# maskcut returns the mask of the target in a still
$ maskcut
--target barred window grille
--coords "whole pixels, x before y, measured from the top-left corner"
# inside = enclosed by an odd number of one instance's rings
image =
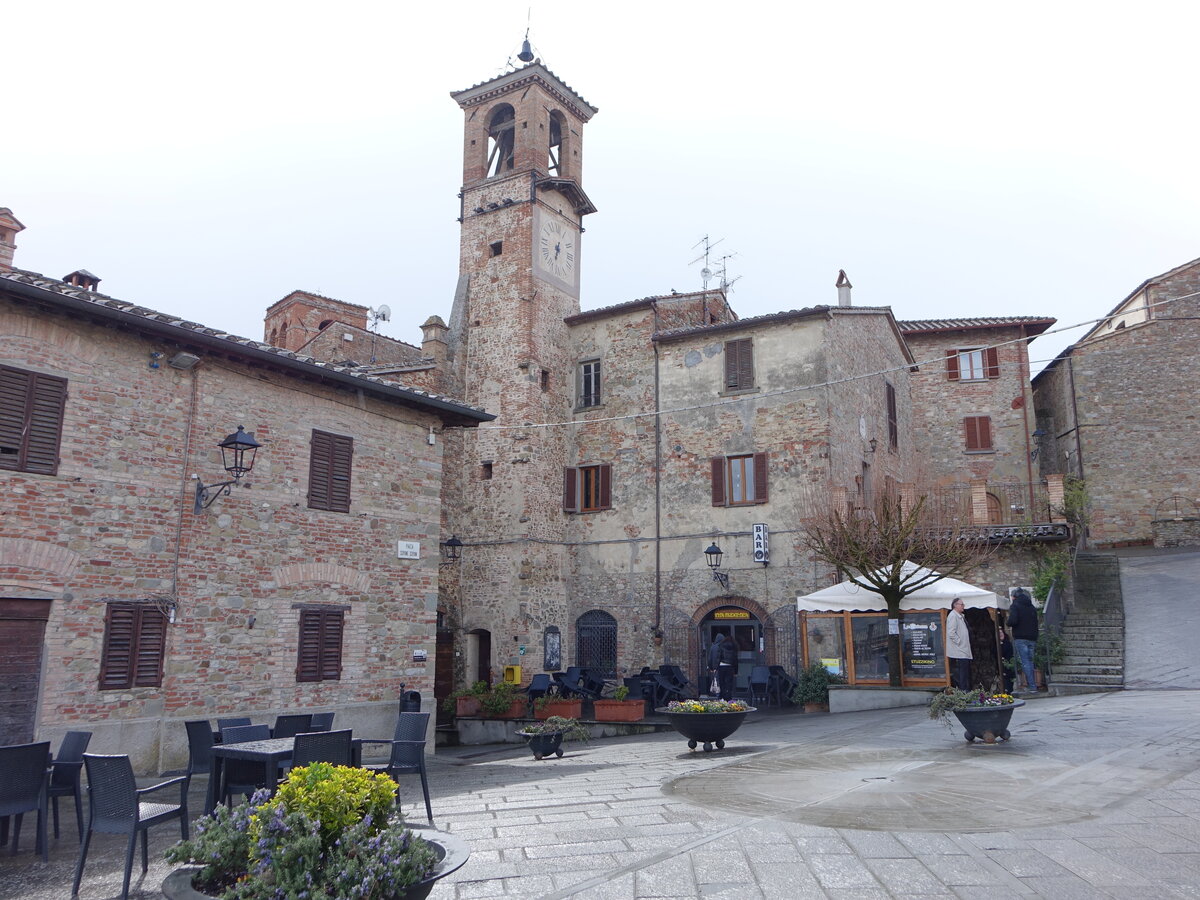
[[[617,624],[615,618],[604,611],[592,610],[579,617],[576,622],[576,655],[577,665],[593,669],[605,677],[616,677],[617,639]]]

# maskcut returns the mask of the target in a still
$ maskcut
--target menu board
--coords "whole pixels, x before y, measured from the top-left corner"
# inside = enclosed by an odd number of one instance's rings
[[[941,615],[936,613],[909,613],[903,617],[903,663],[905,676],[917,678],[943,678],[945,674],[945,666],[943,636],[941,630]]]

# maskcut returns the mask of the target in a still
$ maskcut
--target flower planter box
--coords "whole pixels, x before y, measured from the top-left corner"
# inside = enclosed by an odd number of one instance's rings
[[[610,700],[603,699],[594,701],[594,717],[597,722],[635,722],[643,719],[645,712],[645,700]]]
[[[1024,705],[1025,701],[1017,699],[1014,703],[1004,706],[984,706],[953,710],[954,714],[964,728],[964,737],[969,744],[977,738],[989,744],[993,744],[998,740],[1008,741],[1010,737],[1008,727],[1013,711],[1019,706]]]
[[[535,704],[535,719],[544,720],[551,716],[559,716],[565,718],[579,719],[582,714],[582,699],[563,699],[549,702],[538,709]]]
[[[460,697],[456,699],[456,716],[461,717],[474,717],[480,715],[481,707],[479,697],[467,696],[465,697]]]
[[[804,713],[812,713],[829,712],[829,706],[827,703],[815,702],[807,702],[803,704],[803,709]]]
[[[513,700],[510,706],[505,712],[499,714],[495,714],[485,711],[481,711],[482,715],[487,718],[506,719],[512,719],[525,717],[528,711],[527,702],[524,697]]]

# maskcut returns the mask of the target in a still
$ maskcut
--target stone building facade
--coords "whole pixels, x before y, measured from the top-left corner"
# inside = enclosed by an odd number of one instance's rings
[[[1101,548],[1155,543],[1157,524],[1196,519],[1200,502],[1200,422],[1197,418],[1191,374],[1195,371],[1195,349],[1200,338],[1200,260],[1194,260],[1141,283],[1083,337],[1065,350],[1032,381],[1038,424],[1046,434],[1039,457],[1041,471],[1083,477],[1090,500],[1089,544]],[[1163,540],[1178,544],[1180,528],[1167,526],[1173,533]]]
[[[464,404],[219,332],[6,265],[0,278],[0,480],[6,500],[0,520],[0,645],[5,646],[7,695],[0,713],[0,743],[56,738],[70,728],[93,731],[93,752],[130,752],[139,772],[177,768],[187,760],[183,720],[243,714],[268,723],[278,712],[337,710],[337,724],[375,734],[390,733],[401,684],[432,694],[441,517],[442,444],[428,441],[431,430],[477,424],[491,417]],[[196,510],[196,484],[229,481],[217,443],[242,424],[262,444],[250,473]],[[400,543],[420,548],[410,559]]]

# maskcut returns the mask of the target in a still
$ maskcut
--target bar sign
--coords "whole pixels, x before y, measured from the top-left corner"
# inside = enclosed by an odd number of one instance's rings
[[[765,565],[769,565],[769,539],[768,528],[765,523],[753,524],[753,561]]]

